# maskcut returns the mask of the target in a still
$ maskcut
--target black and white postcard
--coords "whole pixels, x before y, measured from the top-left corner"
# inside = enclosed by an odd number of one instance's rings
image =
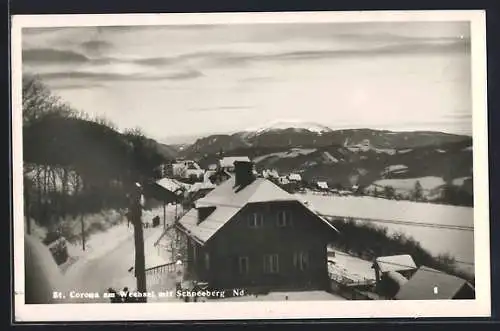
[[[69,15],[14,16],[12,27],[12,111],[13,145],[15,316],[17,321],[168,320],[218,320],[296,318],[464,317],[490,316],[490,279],[485,14],[481,11],[355,12]]]

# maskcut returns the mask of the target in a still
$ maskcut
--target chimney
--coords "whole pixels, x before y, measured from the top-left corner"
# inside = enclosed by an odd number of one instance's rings
[[[198,210],[198,214],[197,225],[198,225],[202,222],[215,211],[216,207],[210,206],[205,206],[197,208]]]
[[[245,186],[251,183],[254,179],[255,178],[253,172],[253,163],[248,161],[236,161],[234,162],[235,172],[235,186]]]

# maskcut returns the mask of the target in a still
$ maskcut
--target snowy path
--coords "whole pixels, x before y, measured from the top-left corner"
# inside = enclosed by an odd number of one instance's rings
[[[99,293],[100,298],[96,299],[82,298],[71,298],[70,302],[76,303],[93,302],[109,302],[109,299],[102,298],[102,294],[110,287],[120,290],[127,285],[130,290],[134,290],[136,282],[133,272],[127,271],[134,265],[135,251],[133,232],[131,227],[129,236],[115,247],[104,254],[100,254],[91,258],[85,258],[69,269],[65,275],[69,289],[66,297],[70,297],[71,291],[89,293]],[[161,229],[144,228],[144,238],[145,242],[150,242],[159,235]],[[148,245],[145,253],[147,262],[155,253],[153,248]]]

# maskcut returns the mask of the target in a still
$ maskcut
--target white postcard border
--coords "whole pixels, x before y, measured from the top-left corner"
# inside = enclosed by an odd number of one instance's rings
[[[12,82],[12,130],[13,136],[12,155],[13,167],[14,257],[13,263],[14,273],[15,321],[66,321],[187,320],[281,319],[331,318],[462,317],[489,317],[491,313],[489,223],[488,146],[488,135],[486,89],[486,40],[484,11],[473,10],[469,11],[415,11],[345,12],[291,12],[269,13],[217,13],[80,15],[31,15],[13,16],[12,21],[11,48]],[[33,27],[46,27],[144,25],[234,24],[324,22],[403,22],[408,21],[469,21],[471,25],[471,42],[473,105],[473,137],[474,223],[476,300],[375,301],[235,302],[175,303],[151,303],[146,306],[139,304],[116,305],[108,304],[65,304],[25,305],[24,300],[24,232],[22,166],[23,155],[22,134],[22,104],[21,100],[22,72],[22,28]]]

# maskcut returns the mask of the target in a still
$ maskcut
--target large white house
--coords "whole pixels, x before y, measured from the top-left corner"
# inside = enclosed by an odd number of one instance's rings
[[[220,168],[229,172],[234,172],[235,165],[233,164],[236,162],[250,162],[250,159],[246,156],[233,156],[231,157],[225,157],[220,160],[219,163]]]
[[[205,171],[194,161],[190,160],[185,160],[172,164],[172,172],[174,177],[187,178],[196,177],[202,179]]]

